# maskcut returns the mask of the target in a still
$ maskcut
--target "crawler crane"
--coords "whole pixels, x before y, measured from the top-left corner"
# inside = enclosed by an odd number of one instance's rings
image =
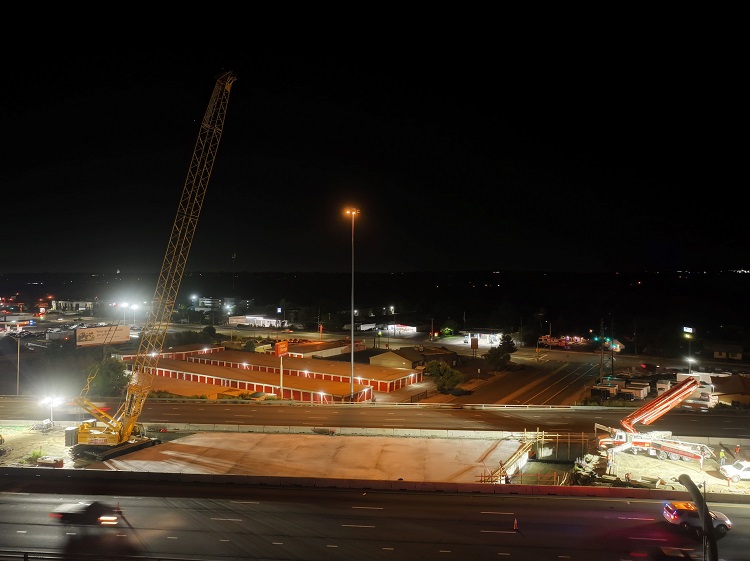
[[[670,431],[657,431],[646,433],[638,433],[634,426],[637,421],[647,426],[668,412],[692,394],[701,385],[695,378],[689,377],[674,386],[660,396],[635,411],[621,420],[622,429],[611,428],[595,423],[595,429],[604,430],[609,434],[598,436],[599,448],[613,453],[627,450],[634,454],[644,452],[661,459],[683,460],[687,461],[696,460],[700,461],[705,458],[715,457],[714,450],[707,445],[673,439]]]
[[[102,460],[114,457],[158,443],[156,439],[147,438],[138,421],[151,387],[177,297],[223,129],[231,87],[236,79],[233,72],[227,71],[218,76],[208,107],[202,121],[160,272],[151,307],[148,312],[124,401],[114,415],[110,415],[86,399],[94,376],[90,376],[80,396],[73,400],[94,418],[80,424],[75,435],[74,456],[87,455]]]

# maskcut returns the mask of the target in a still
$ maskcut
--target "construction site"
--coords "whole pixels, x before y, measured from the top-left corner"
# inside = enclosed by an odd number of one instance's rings
[[[480,437],[445,431],[408,430],[396,435],[370,435],[349,427],[327,428],[287,427],[274,433],[243,427],[234,431],[209,432],[182,425],[151,427],[139,419],[160,370],[165,371],[164,343],[222,133],[234,72],[220,73],[201,125],[160,272],[136,353],[131,358],[131,373],[123,402],[115,412],[102,410],[88,395],[94,372],[74,402],[87,413],[86,420],[61,432],[59,425],[43,431],[31,426],[1,426],[5,440],[0,461],[5,468],[34,467],[66,470],[171,475],[325,479],[350,487],[352,480],[371,485],[373,481],[476,486],[487,488],[497,486],[561,487],[565,486],[612,487],[679,490],[678,476],[689,471],[696,483],[705,482],[705,492],[746,494],[748,482],[733,484],[714,476],[720,451],[706,441],[664,433],[638,432],[634,425],[649,425],[690,396],[701,384],[690,376],[621,420],[620,427],[595,426],[605,434],[585,435],[492,432]],[[342,364],[332,382],[340,385],[339,400],[365,401],[370,383],[354,391],[354,361],[349,369]],[[412,379],[380,380],[374,375],[360,380],[377,380],[396,389],[419,380],[419,372],[407,373]],[[87,343],[107,345],[118,331],[111,328],[100,340]],[[287,345],[277,345],[272,368],[288,351]],[[212,376],[211,372],[197,372],[197,379],[204,382]],[[356,209],[347,209],[353,223]]]

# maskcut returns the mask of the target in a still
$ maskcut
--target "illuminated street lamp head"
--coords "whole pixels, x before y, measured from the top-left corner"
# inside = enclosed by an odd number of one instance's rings
[[[48,396],[40,400],[40,405],[54,407],[60,405],[65,401],[62,397],[52,397]]]
[[[360,210],[355,208],[349,208],[345,210],[345,214],[352,215],[352,217],[353,219],[355,214],[356,215],[360,213]]]

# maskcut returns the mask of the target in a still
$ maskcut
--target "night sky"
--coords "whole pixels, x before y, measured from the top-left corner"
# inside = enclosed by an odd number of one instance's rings
[[[361,209],[355,224],[355,268],[364,272],[455,270],[560,271],[573,272],[748,268],[748,250],[738,168],[744,160],[736,134],[745,131],[738,108],[742,75],[702,43],[577,43],[542,44],[530,38],[523,44],[416,46],[402,51],[246,48],[100,49],[95,55],[60,47],[38,59],[8,60],[0,106],[5,149],[0,174],[5,232],[0,272],[159,271],[202,118],[219,72],[236,72],[223,134],[187,267],[187,271],[348,271],[351,266],[351,221],[342,211],[351,205]]]

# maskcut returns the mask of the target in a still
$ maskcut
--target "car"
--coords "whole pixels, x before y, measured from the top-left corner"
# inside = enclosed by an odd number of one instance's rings
[[[666,502],[663,509],[663,516],[667,523],[688,530],[696,531],[698,534],[702,534],[702,526],[698,507],[693,502],[685,501]],[[732,527],[732,523],[730,519],[722,513],[717,511],[709,510],[715,532],[719,536],[725,535]]]
[[[735,483],[736,483],[742,480],[750,480],[750,461],[738,460],[733,463],[734,464],[720,466],[720,473],[727,479]]]
[[[107,526],[116,525],[119,519],[118,516],[119,509],[97,501],[86,502],[65,503],[58,506],[49,516],[58,520],[64,524],[87,525],[98,525]]]

